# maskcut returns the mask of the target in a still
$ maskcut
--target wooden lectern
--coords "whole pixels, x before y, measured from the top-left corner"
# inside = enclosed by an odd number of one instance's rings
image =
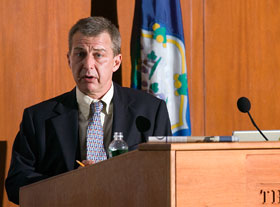
[[[187,207],[235,207],[280,206],[280,142],[247,142],[245,143],[195,143],[173,144],[141,144],[138,150],[127,153],[94,165],[63,174],[23,187],[20,191],[20,207],[27,207],[99,207],[166,207],[173,206]]]

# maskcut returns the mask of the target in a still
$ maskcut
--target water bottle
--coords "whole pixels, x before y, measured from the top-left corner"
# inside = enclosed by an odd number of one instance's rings
[[[128,152],[128,146],[124,140],[123,141],[123,136],[122,132],[114,132],[114,137],[113,135],[114,140],[110,143],[109,148],[109,157],[111,158],[118,155]]]

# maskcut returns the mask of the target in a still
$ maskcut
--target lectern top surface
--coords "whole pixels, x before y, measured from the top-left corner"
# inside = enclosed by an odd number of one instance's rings
[[[204,150],[232,150],[253,149],[251,150],[258,149],[280,149],[280,142],[278,141],[271,141],[269,142],[264,141],[260,142],[227,142],[219,143],[215,142],[213,143],[148,143],[140,144],[139,146],[139,150],[142,151],[157,151],[155,150],[164,151],[176,151],[178,150],[183,151]]]

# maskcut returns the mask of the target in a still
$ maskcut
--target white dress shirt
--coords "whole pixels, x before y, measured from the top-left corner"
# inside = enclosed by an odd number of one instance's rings
[[[90,97],[84,94],[76,87],[76,93],[77,101],[79,109],[79,136],[80,142],[81,160],[86,160],[87,149],[86,138],[87,132],[87,128],[91,113],[90,112],[90,106],[92,102],[96,102],[100,100],[93,99]],[[112,100],[114,91],[113,82],[111,86],[111,87],[107,93],[101,98],[101,100],[103,104],[103,108],[101,112],[101,122],[103,127],[104,135],[103,141],[105,146],[106,146],[105,142],[110,142],[111,138],[112,131],[113,113],[113,105]]]

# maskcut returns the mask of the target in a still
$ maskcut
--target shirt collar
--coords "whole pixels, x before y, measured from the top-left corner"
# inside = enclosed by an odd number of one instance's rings
[[[94,99],[93,99],[87,95],[86,95],[80,91],[78,87],[76,87],[76,94],[77,100],[79,107],[80,112],[81,112],[86,119],[88,119],[90,112],[90,105],[92,102],[96,102],[100,100]],[[109,114],[110,112],[110,104],[112,100],[114,91],[113,82],[109,90],[101,99],[102,103],[103,101],[104,106],[102,110],[103,113]]]

